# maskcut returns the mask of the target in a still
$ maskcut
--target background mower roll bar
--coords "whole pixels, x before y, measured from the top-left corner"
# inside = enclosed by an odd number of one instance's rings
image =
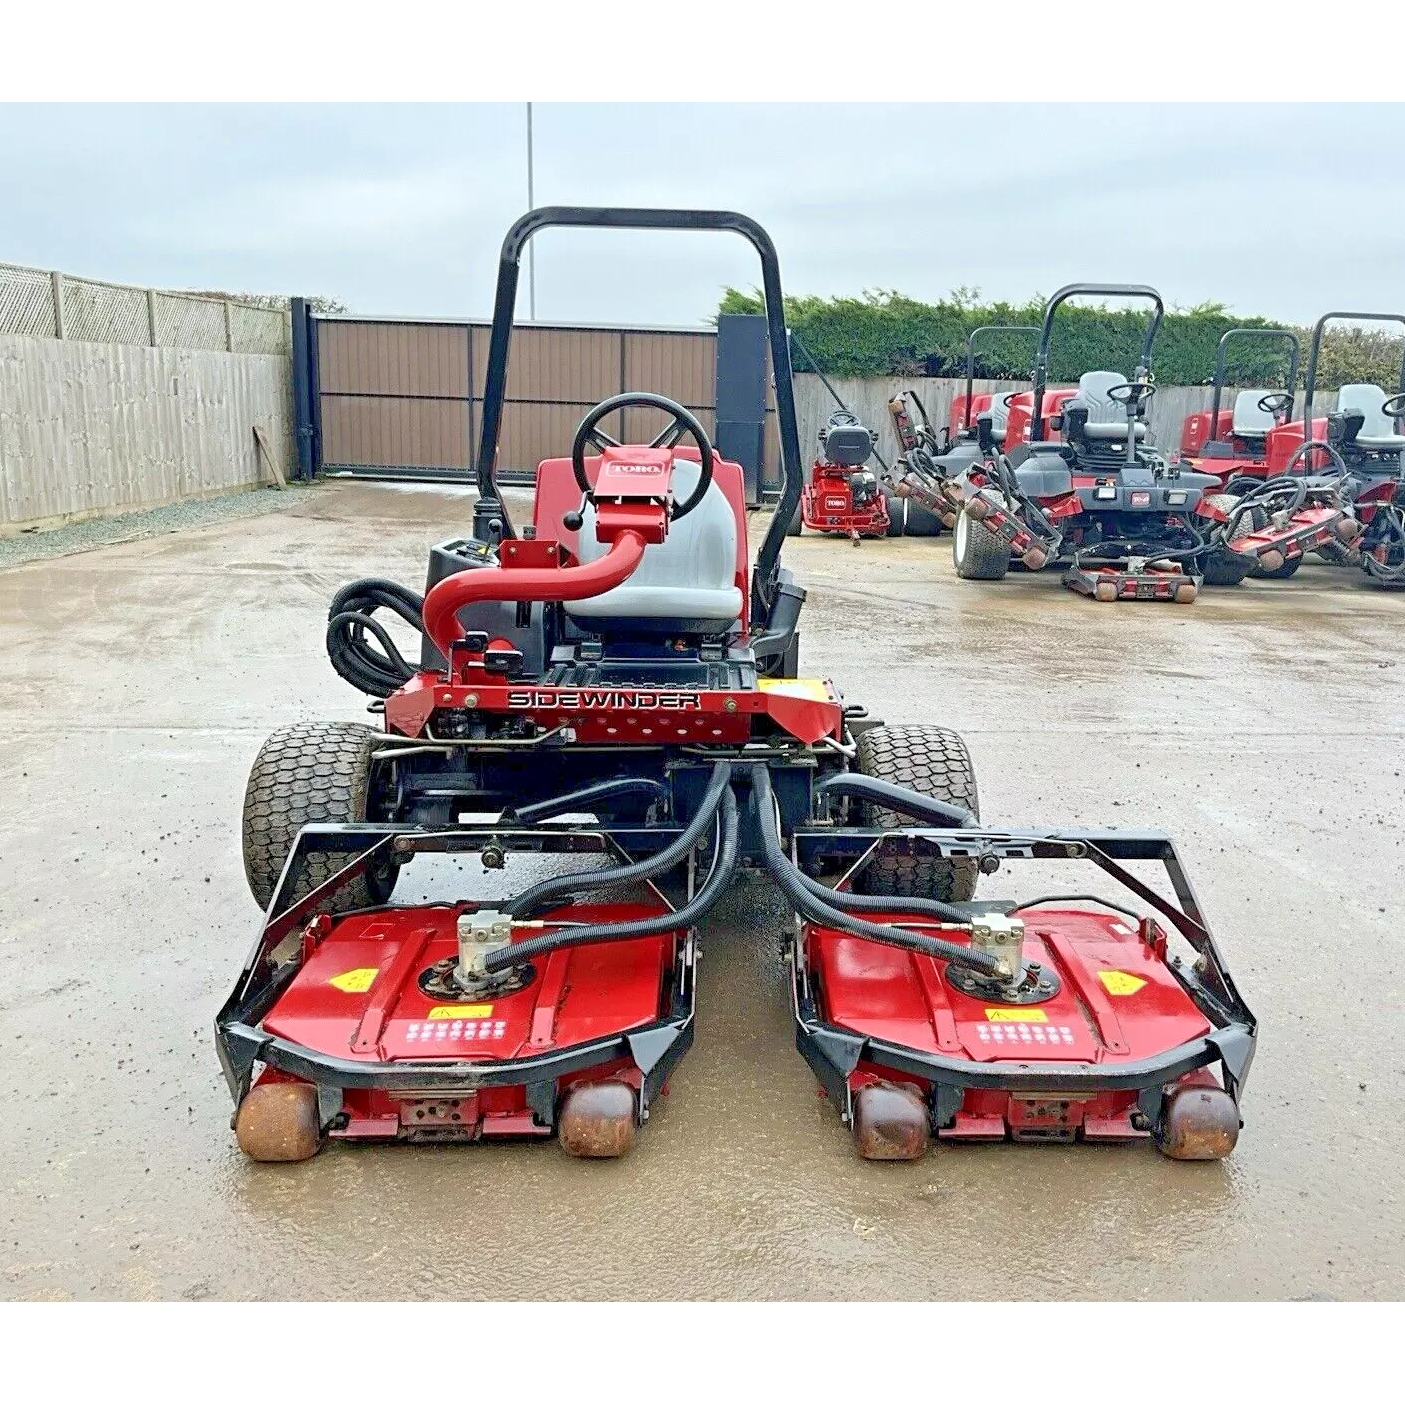
[[[1328,322],[1338,320],[1397,322],[1405,326],[1405,314],[1372,313],[1335,311],[1327,313],[1320,317],[1313,328],[1305,378],[1304,407],[1304,440],[1311,439],[1312,404],[1315,387],[1318,356],[1325,327]],[[1398,389],[1405,394],[1405,353],[1403,353]]]
[[[972,426],[971,403],[973,396],[973,389],[975,369],[975,342],[977,338],[988,334],[1005,333],[1038,334],[1041,329],[1037,326],[994,324],[977,327],[970,332],[966,340],[967,353],[965,402],[963,412],[963,430],[969,430]]]
[[[1110,285],[1076,283],[1064,286],[1055,292],[1045,306],[1039,344],[1036,354],[1032,378],[1033,394],[1033,416],[1030,434],[1031,442],[1037,443],[1043,438],[1044,421],[1042,403],[1047,381],[1049,354],[1054,315],[1060,305],[1071,297],[1086,295],[1132,298],[1152,301],[1154,308],[1143,341],[1139,362],[1131,379],[1140,380],[1150,372],[1152,346],[1164,313],[1164,303],[1158,291],[1148,285]]]
[[[529,239],[547,227],[567,227],[734,232],[747,239],[760,256],[783,474],[781,497],[756,559],[753,575],[753,624],[764,620],[772,605],[781,549],[802,491],[802,474],[793,386],[777,253],[768,233],[755,221],[739,213],[723,211],[557,206],[530,210],[511,226],[501,248],[485,380],[482,419],[476,470],[479,496],[474,515],[474,535],[483,541],[516,535],[498,492],[495,474],[521,257]]]
[[[1249,338],[1267,340],[1284,340],[1288,345],[1289,363],[1285,383],[1290,400],[1283,418],[1285,422],[1292,418],[1300,351],[1300,343],[1296,334],[1290,330],[1278,328],[1232,328],[1224,333],[1218,344],[1214,377],[1210,429],[1213,438],[1218,420],[1227,368],[1227,345],[1233,338]]]

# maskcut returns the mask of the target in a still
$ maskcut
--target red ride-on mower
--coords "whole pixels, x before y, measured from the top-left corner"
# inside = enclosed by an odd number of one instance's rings
[[[1297,336],[1289,330],[1270,328],[1235,328],[1224,333],[1218,345],[1210,411],[1191,414],[1183,421],[1180,461],[1186,466],[1221,477],[1220,494],[1236,500],[1234,506],[1209,500],[1224,534],[1241,554],[1252,552],[1256,560],[1249,574],[1262,579],[1287,579],[1296,573],[1308,551],[1330,547],[1351,539],[1359,529],[1334,488],[1335,479],[1273,474],[1268,461],[1268,438],[1292,417],[1300,347]],[[1227,373],[1227,348],[1235,338],[1284,343],[1286,350],[1285,389],[1275,390],[1264,386],[1238,390],[1231,410],[1220,409]]]
[[[1395,395],[1376,385],[1357,383],[1340,386],[1334,411],[1325,417],[1282,424],[1268,435],[1267,456],[1271,470],[1286,476],[1304,475],[1315,491],[1330,489],[1331,501],[1345,513],[1337,528],[1337,539],[1318,546],[1318,554],[1331,564],[1358,565],[1375,583],[1393,588],[1405,582],[1405,420],[1405,354]],[[1325,327],[1334,320],[1405,322],[1405,314],[1331,312],[1322,316],[1314,326],[1305,379],[1305,406],[1311,406],[1316,387],[1317,365]]]
[[[982,434],[983,457],[964,472],[962,513],[952,537],[956,572],[965,579],[994,580],[1004,577],[1013,555],[1033,569],[1064,556],[1070,562],[1063,579],[1066,587],[1100,601],[1141,600],[1193,602],[1202,580],[1215,585],[1237,585],[1250,570],[1256,556],[1240,550],[1240,538],[1249,538],[1251,523],[1228,517],[1235,501],[1215,494],[1219,479],[1166,461],[1147,441],[1146,410],[1156,390],[1151,380],[1151,350],[1164,311],[1160,295],[1149,286],[1072,285],[1058,290],[1046,305],[1029,403],[1033,413],[1027,440],[1001,453],[992,430]],[[1153,304],[1137,366],[1130,381],[1114,371],[1088,372],[1050,420],[1046,379],[1055,313],[1071,296],[1087,294],[1145,299]],[[1061,432],[1057,442],[1044,437],[1051,426]]]
[[[814,462],[801,496],[799,512],[792,525],[790,535],[801,535],[802,527],[821,532],[847,535],[856,547],[863,537],[880,537],[890,534],[890,517],[876,475],[865,467],[874,451],[877,434],[864,426],[852,412],[842,408],[833,412],[818,436],[822,457]]]
[[[801,591],[778,562],[803,481],[778,262],[764,229],[736,213],[558,208],[530,211],[503,244],[486,373],[473,534],[432,547],[426,596],[376,578],[344,586],[331,603],[327,648],[338,673],[374,699],[384,730],[341,723],[290,724],[273,733],[253,765],[245,803],[245,862],[265,922],[216,1030],[241,1147],[256,1160],[302,1160],[331,1138],[385,1142],[557,1137],[576,1156],[625,1152],[692,1038],[698,927],[744,866],[769,872],[800,918],[788,933],[798,1041],[868,1157],[918,1156],[934,1136],[1059,1140],[1150,1137],[1171,1158],[1220,1158],[1233,1147],[1256,1033],[1165,835],[981,827],[971,758],[958,735],[937,726],[884,726],[823,680],[794,677]],[[746,236],[760,255],[784,479],[777,512],[749,571],[743,477],[686,409],[655,394],[615,395],[584,416],[568,455],[539,465],[531,532],[515,530],[494,479],[521,251],[535,232],[557,225],[729,231]],[[1092,897],[974,902],[977,877],[1026,859],[1088,860],[1129,894],[1139,912]],[[440,897],[405,889],[442,854],[481,864]],[[424,632],[419,666],[407,662],[376,613],[387,609]],[[1145,884],[1124,865],[1138,859],[1164,863],[1175,900]],[[524,877],[523,856],[547,853],[595,865]],[[620,444],[601,427],[621,412],[625,431],[663,420],[653,438]]]
[[[916,391],[903,391],[889,401],[889,410],[900,453],[893,484],[894,494],[917,503],[949,529],[954,528],[962,499],[961,474],[983,455],[978,434],[978,416],[991,414],[997,438],[1003,433],[1009,395],[974,392],[977,341],[1001,334],[1037,335],[1037,326],[991,325],[972,329],[966,340],[966,377],[964,393],[953,398],[946,427],[939,433],[933,426]]]

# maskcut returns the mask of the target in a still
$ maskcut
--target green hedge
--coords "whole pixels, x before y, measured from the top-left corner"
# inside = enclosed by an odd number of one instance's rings
[[[978,326],[1039,324],[1044,302],[979,304],[970,290],[958,289],[946,300],[932,304],[919,302],[894,291],[874,291],[857,298],[787,297],[786,320],[821,371],[840,376],[965,376],[965,337]],[[1092,368],[1131,372],[1137,361],[1150,304],[1123,309],[1068,303],[1058,312],[1051,347],[1050,380],[1068,383]],[[1219,303],[1166,312],[1152,353],[1155,379],[1169,385],[1207,384],[1212,380],[1218,339],[1230,328],[1278,326],[1264,319],[1232,315]],[[1319,386],[1330,389],[1342,380],[1363,379],[1393,386],[1399,374],[1401,343],[1388,335],[1344,330],[1327,333],[1319,370]],[[1022,378],[1029,374],[1037,336],[1013,333],[977,341],[976,374],[981,377]],[[1287,358],[1276,344],[1245,341],[1230,344],[1230,382],[1282,383]],[[718,313],[762,312],[762,296],[728,287]],[[1305,362],[1310,331],[1299,329]],[[796,370],[808,369],[803,355],[796,357]]]

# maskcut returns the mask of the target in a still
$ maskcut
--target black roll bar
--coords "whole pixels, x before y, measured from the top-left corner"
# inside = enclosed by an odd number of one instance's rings
[[[1048,362],[1054,315],[1060,305],[1071,297],[1086,295],[1143,299],[1153,302],[1154,310],[1147,327],[1138,364],[1131,379],[1138,380],[1150,372],[1152,345],[1164,313],[1164,303],[1158,291],[1148,285],[1110,285],[1074,283],[1063,287],[1054,293],[1045,306],[1040,337],[1032,378],[1034,403],[1030,442],[1037,442],[1042,438],[1044,424],[1042,401],[1047,382]]]
[[[978,327],[970,332],[966,340],[967,355],[965,404],[963,411],[963,430],[969,430],[971,426],[971,403],[973,392],[975,361],[975,342],[977,338],[987,334],[1004,333],[1038,334],[1041,329],[1034,325],[992,324]]]
[[[1311,439],[1312,403],[1315,388],[1317,364],[1322,339],[1326,323],[1336,320],[1397,322],[1405,326],[1405,314],[1372,313],[1335,311],[1321,315],[1313,329],[1305,378],[1304,419],[1304,441]],[[1405,353],[1403,353],[1399,384],[1399,391],[1405,394]]]
[[[801,495],[802,475],[794,395],[777,253],[769,235],[759,223],[739,213],[723,211],[556,206],[532,209],[511,225],[501,249],[490,338],[476,470],[479,497],[474,516],[474,534],[481,540],[516,535],[498,492],[495,471],[505,396],[508,360],[521,258],[528,241],[545,228],[567,227],[734,232],[747,239],[760,256],[783,474],[781,497],[759,551],[753,573],[752,622],[763,621],[770,611],[782,544]]]
[[[1227,345],[1233,338],[1249,338],[1283,340],[1289,345],[1289,364],[1286,383],[1290,401],[1284,416],[1284,422],[1292,418],[1300,351],[1300,341],[1296,334],[1288,329],[1274,328],[1232,328],[1224,333],[1218,344],[1213,386],[1210,432],[1212,439],[1215,433],[1227,369]]]

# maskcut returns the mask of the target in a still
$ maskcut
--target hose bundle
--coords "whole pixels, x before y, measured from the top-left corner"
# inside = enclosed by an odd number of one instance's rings
[[[397,583],[377,578],[362,578],[339,589],[330,606],[326,638],[327,653],[336,672],[357,689],[371,696],[385,698],[412,678],[417,669],[403,657],[389,633],[373,614],[380,609],[388,610],[422,635],[423,596]]]

